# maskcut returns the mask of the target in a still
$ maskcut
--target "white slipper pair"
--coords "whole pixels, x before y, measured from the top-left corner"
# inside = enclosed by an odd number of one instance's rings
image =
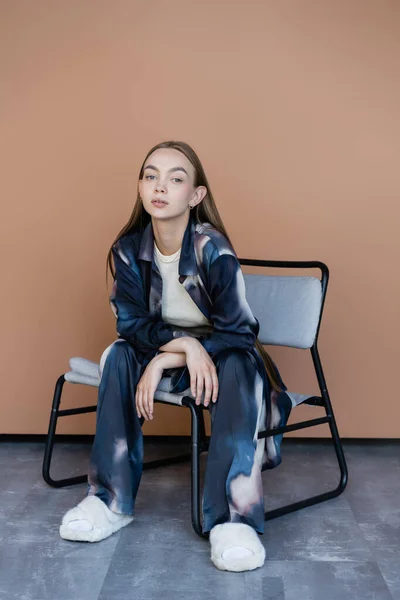
[[[265,557],[265,550],[259,539],[257,532],[250,526],[243,523],[225,523],[213,527],[210,532],[211,554],[211,560],[218,569],[222,570],[238,572],[243,571],[253,570],[264,565]]]
[[[211,554],[211,560],[218,569],[237,572],[253,570],[264,565],[265,557],[265,550],[259,539],[257,532],[251,527],[242,523],[225,523],[213,527],[210,532]],[[93,495],[88,495],[78,505],[70,510],[64,515],[59,531],[63,539],[74,541],[97,542],[108,537],[133,521],[132,516],[115,513],[110,510],[103,501]]]
[[[93,495],[88,495],[78,505],[67,512],[62,519],[62,523],[59,529],[60,535],[63,539],[74,541],[97,542],[103,540],[127,525],[133,521],[132,516],[115,513],[110,510],[103,501]]]

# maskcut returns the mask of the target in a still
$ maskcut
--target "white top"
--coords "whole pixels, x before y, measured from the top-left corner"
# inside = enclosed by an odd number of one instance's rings
[[[179,271],[178,271],[181,249],[172,255],[167,256],[162,254],[154,241],[154,258],[161,275],[163,284],[162,299],[162,319],[170,324],[182,327],[192,327],[204,325],[211,325],[211,323],[199,309],[184,287],[179,281]]]

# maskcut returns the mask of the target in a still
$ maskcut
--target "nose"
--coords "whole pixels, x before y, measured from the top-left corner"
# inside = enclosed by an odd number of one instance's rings
[[[160,180],[159,180],[156,186],[156,191],[158,192],[163,191],[164,193],[165,189],[165,184],[164,186]]]

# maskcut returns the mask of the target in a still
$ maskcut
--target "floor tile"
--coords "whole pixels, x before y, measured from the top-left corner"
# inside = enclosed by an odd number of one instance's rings
[[[124,600],[128,597],[141,598],[148,600],[155,598],[159,599],[161,592],[163,598],[189,598],[193,600],[208,598],[218,599],[243,600],[245,596],[245,582],[243,573],[229,573],[220,571],[212,565],[208,547],[193,539],[191,549],[187,546],[181,548],[178,537],[169,547],[155,545],[151,543],[131,545],[124,544],[117,547],[100,594],[100,600]]]
[[[255,589],[268,594],[268,587],[270,578],[282,580],[285,600],[340,600],[350,598],[354,600],[392,600],[392,597],[377,564],[373,561],[359,562],[324,562],[302,561],[272,561],[266,561],[263,568],[246,574],[246,591],[250,599],[249,591]],[[253,600],[265,600],[263,595],[254,595]],[[257,583],[256,588],[253,583]]]

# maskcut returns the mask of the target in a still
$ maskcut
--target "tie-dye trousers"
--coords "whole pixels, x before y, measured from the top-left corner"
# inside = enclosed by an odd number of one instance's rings
[[[257,369],[256,361],[250,352],[230,348],[214,356],[219,383],[218,401],[209,405],[211,420],[211,434],[205,470],[202,507],[203,513],[203,533],[209,532],[216,524],[228,522],[244,522],[260,533],[264,533],[264,499],[261,472],[265,450],[265,440],[256,440],[260,426],[265,419],[265,399],[271,396],[263,387],[267,385]],[[120,339],[112,344],[103,365],[101,381],[98,392],[97,424],[88,473],[88,494],[95,494],[114,512],[133,515],[136,497],[142,475],[143,457],[143,435],[135,404],[135,389],[145,368],[139,358],[140,354],[128,341]],[[280,395],[282,407],[286,402],[285,422],[290,411],[291,402],[283,391]]]

